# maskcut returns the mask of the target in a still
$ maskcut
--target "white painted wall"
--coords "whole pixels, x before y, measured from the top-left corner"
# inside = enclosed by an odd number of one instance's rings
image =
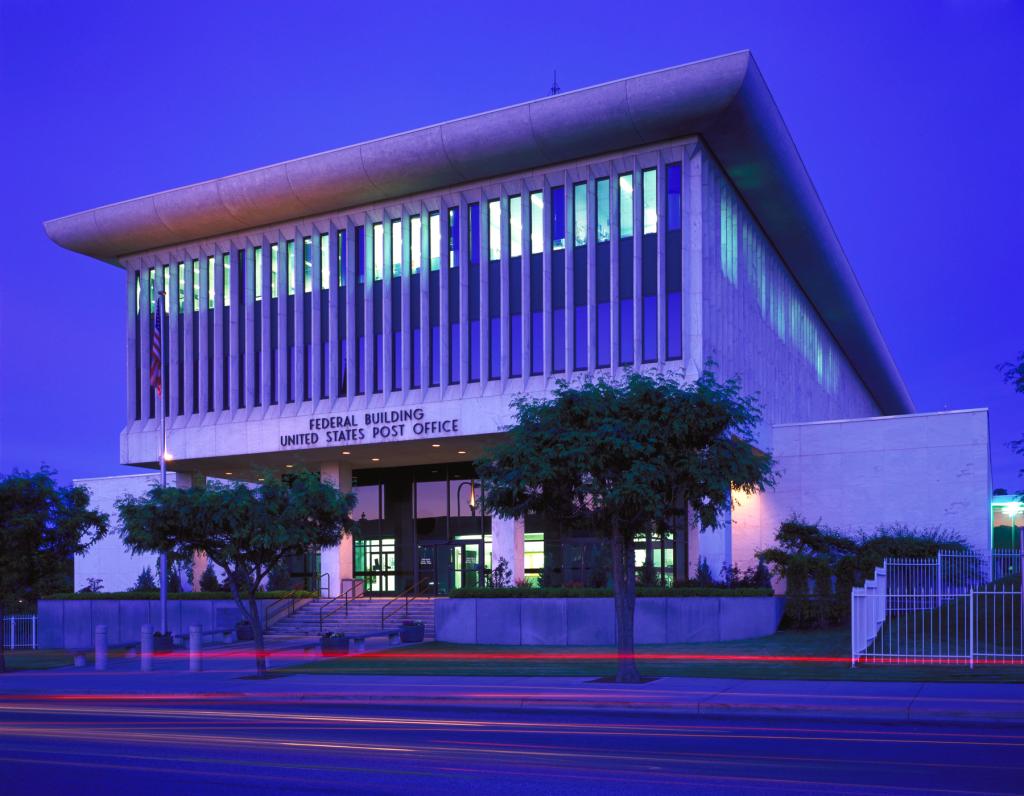
[[[753,564],[755,551],[771,545],[779,524],[794,513],[811,522],[819,521],[841,532],[874,531],[878,526],[900,524],[919,530],[940,528],[956,532],[981,551],[989,549],[991,476],[988,409],[980,409],[810,423],[778,425],[773,428],[773,449],[781,473],[774,491],[754,496],[734,494],[732,518],[733,553],[740,568]]]
[[[120,526],[115,501],[124,495],[141,496],[153,486],[159,484],[160,477],[157,472],[119,476],[73,479],[73,485],[86,487],[90,493],[90,507],[109,515],[110,532],[84,554],[75,557],[74,568],[74,587],[76,591],[86,586],[88,577],[102,578],[102,590],[106,592],[124,591],[132,587],[143,569],[149,565],[157,582],[159,573],[158,554],[132,555],[124,546],[119,534]],[[168,484],[186,487],[191,484],[187,476],[168,472]]]

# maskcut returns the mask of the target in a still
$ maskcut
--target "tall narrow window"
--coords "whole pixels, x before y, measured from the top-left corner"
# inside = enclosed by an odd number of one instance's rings
[[[192,259],[192,266],[193,277],[192,284],[192,294],[193,312],[198,312],[200,309],[200,295],[201,287],[200,264],[199,259]]]
[[[670,360],[682,359],[682,168],[680,163],[668,165],[666,171],[666,216],[665,289],[666,337],[666,358]]]
[[[185,281],[186,271],[184,262],[177,263],[177,302],[179,315],[184,312],[185,286]]]
[[[286,242],[286,258],[287,280],[287,295],[294,296],[296,288],[295,259],[295,240],[290,240]]]
[[[356,279],[354,300],[355,344],[355,391],[357,395],[365,394],[365,308],[364,293],[365,289],[367,260],[366,253],[365,227],[359,225],[355,230],[354,250]]]
[[[320,264],[320,290],[329,290],[330,284],[330,272],[329,237],[326,233],[319,236]]]
[[[481,280],[480,265],[481,234],[480,225],[480,204],[474,202],[468,206],[469,244],[468,307],[469,328],[468,333],[468,379],[471,383],[480,381],[481,359],[480,340],[481,336],[480,321],[480,284]]]
[[[493,261],[500,260],[501,252],[501,201],[496,199],[488,201],[488,242],[489,260]]]
[[[639,243],[641,247],[641,358],[643,362],[655,362],[658,358],[657,236],[658,213],[657,208],[657,172],[654,168],[642,171],[642,237]]]
[[[623,239],[632,237],[633,233],[633,174],[623,174],[618,177],[619,199],[619,237]]]
[[[263,322],[263,314],[261,309],[263,297],[263,276],[262,272],[263,256],[262,247],[258,246],[253,248],[254,288],[254,300],[255,306],[253,312],[253,393],[255,406],[261,406],[264,399],[262,392],[262,361],[263,342],[262,338]]]
[[[649,169],[642,172],[643,230],[644,235],[656,233],[658,220],[657,207],[657,169]]]
[[[170,269],[169,265],[162,265],[162,281],[161,285],[163,294],[164,313],[170,313]]]
[[[313,279],[312,250],[312,237],[304,237],[302,240],[303,264],[303,293],[312,293]]]
[[[339,230],[338,235],[338,279],[339,283],[336,315],[338,347],[338,380],[337,384],[338,396],[346,395],[349,369],[348,367],[347,348],[349,340],[347,327],[348,311],[347,293],[349,289],[345,275],[347,259],[347,230]]]
[[[448,234],[447,238],[448,246],[448,262],[449,268],[455,268],[458,264],[458,259],[460,243],[459,216],[459,208],[450,208],[448,211]]]
[[[372,256],[373,268],[373,281],[383,280],[384,268],[383,260],[384,256],[384,228],[382,223],[376,223],[372,225],[373,244],[373,252]]]
[[[587,187],[586,183],[579,183],[574,185],[573,190],[573,210],[574,246],[585,246],[587,242]]]
[[[531,254],[538,254],[543,252],[544,248],[544,230],[543,226],[544,206],[543,193],[539,191],[530,193],[531,230],[530,228]]]
[[[276,243],[271,245],[270,272],[270,290],[272,299],[278,298],[279,290],[278,286],[279,270],[279,247]]]
[[[429,231],[429,263],[431,271],[440,269],[441,230],[439,213],[433,212],[428,215]]]
[[[552,250],[560,250],[565,248],[565,189],[561,186],[551,187],[551,199],[550,220],[551,228]]]
[[[420,271],[422,258],[422,220],[420,215],[415,215],[410,218],[409,250],[410,256],[410,273],[417,273]]]
[[[212,256],[208,256],[207,261],[207,309],[213,309],[215,306],[215,258]]]
[[[223,275],[222,273],[223,283],[223,307],[229,307],[231,303],[231,263],[230,254],[226,253],[222,255]]]
[[[391,272],[393,277],[401,277],[403,270],[403,256],[402,223],[402,219],[395,219],[391,221]]]
[[[134,374],[134,420],[141,420],[141,413],[142,397],[141,393],[142,377],[142,368],[140,361],[142,351],[146,350],[142,339],[140,315],[141,305],[141,275],[139,271],[134,271],[135,297],[135,312],[133,317],[134,329],[134,354],[132,370]]]
[[[509,198],[509,241],[510,257],[520,257],[522,254],[522,197],[517,195]]]
[[[596,227],[597,243],[608,242],[610,238],[610,182],[608,178],[597,179],[595,188],[596,194]]]

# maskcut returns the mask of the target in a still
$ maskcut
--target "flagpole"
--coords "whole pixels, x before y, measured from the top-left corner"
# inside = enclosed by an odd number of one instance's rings
[[[160,314],[159,332],[160,340],[159,385],[158,396],[160,424],[160,439],[159,462],[162,488],[167,488],[166,445],[166,422],[163,395],[164,326],[162,317],[164,310],[164,298],[166,290],[164,285],[164,290],[160,292],[157,309]],[[160,592],[161,634],[167,635],[167,617],[168,613],[167,598],[167,554],[162,552],[159,559],[160,577]]]

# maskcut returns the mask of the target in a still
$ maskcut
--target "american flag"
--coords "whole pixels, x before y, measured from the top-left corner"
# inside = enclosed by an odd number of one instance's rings
[[[162,352],[161,317],[163,313],[161,303],[158,299],[156,310],[153,316],[153,322],[151,334],[150,363],[150,384],[156,391],[158,395],[162,395],[162,371],[161,364]]]

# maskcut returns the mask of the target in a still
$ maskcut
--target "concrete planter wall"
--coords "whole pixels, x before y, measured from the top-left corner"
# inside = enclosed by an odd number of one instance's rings
[[[613,598],[453,598],[435,601],[436,640],[444,642],[503,645],[613,645],[615,641]],[[635,643],[656,644],[736,640],[770,635],[775,632],[782,617],[784,597],[637,597],[635,617]]]
[[[43,600],[38,603],[37,620],[37,640],[41,648],[88,649],[93,646],[94,626],[104,624],[108,627],[108,642],[111,646],[139,643],[142,625],[150,624],[158,631],[160,627],[160,604],[158,600]],[[190,625],[199,624],[206,630],[232,629],[243,617],[233,600],[168,600],[168,630],[174,634],[187,634]],[[263,617],[272,600],[260,600],[257,608]]]

